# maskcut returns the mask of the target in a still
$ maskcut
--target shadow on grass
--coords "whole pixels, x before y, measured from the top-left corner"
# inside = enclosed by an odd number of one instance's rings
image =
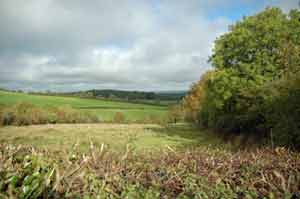
[[[168,124],[167,126],[161,127],[147,127],[146,129],[157,133],[166,136],[170,136],[170,137],[174,136],[178,136],[187,139],[194,139],[199,138],[199,129],[198,129],[194,126],[187,124]]]
[[[173,140],[180,142],[182,147],[195,147],[199,146],[216,147],[220,148],[225,146],[225,144],[223,140],[215,134],[207,130],[202,130],[195,126],[191,124],[187,124],[184,123],[180,124],[170,124],[164,127],[147,127],[147,130],[149,130],[152,132],[157,133],[156,137],[157,136],[162,136],[166,139]]]

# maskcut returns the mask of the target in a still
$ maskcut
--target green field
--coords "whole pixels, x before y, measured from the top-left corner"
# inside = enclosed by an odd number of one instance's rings
[[[167,107],[163,106],[148,105],[142,104],[138,104],[122,102],[118,102],[105,100],[91,99],[86,99],[70,97],[44,96],[33,95],[21,93],[8,92],[4,91],[0,91],[0,105],[5,106],[9,105],[13,105],[22,102],[26,102],[31,103],[37,106],[44,107],[72,106],[72,108],[79,109],[95,113],[102,121],[111,121],[113,118],[116,112],[121,112],[124,114],[126,121],[130,122],[139,121],[144,121],[151,118],[160,119],[165,119],[167,114]]]
[[[95,146],[100,146],[103,144],[113,150],[121,151],[129,145],[135,149],[160,150],[167,147],[178,148],[190,147],[214,145],[222,145],[222,141],[188,124],[182,124],[162,126],[157,124],[117,124],[103,123],[101,124],[52,124],[40,125],[22,126],[18,127],[14,126],[8,126],[0,128],[0,143],[23,144],[52,149],[69,148],[76,145],[85,150],[90,147],[91,141]],[[122,112],[129,123],[133,123],[137,121],[143,122],[149,119],[155,120],[159,119],[164,120],[167,116],[167,106],[160,106],[130,103],[91,99],[87,99],[71,97],[45,96],[11,92],[0,91],[0,106],[7,107],[23,102],[27,102],[39,107],[53,107],[70,106],[76,109],[87,111],[94,113],[102,120],[107,121],[112,121],[116,112]]]

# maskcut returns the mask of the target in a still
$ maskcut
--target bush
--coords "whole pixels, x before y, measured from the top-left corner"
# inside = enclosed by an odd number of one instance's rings
[[[266,116],[269,128],[275,143],[281,146],[287,145],[299,150],[300,148],[300,73],[291,76],[287,79],[285,79],[272,86],[272,89],[278,94],[273,94],[273,98],[271,100],[268,107],[268,111],[266,112]],[[269,139],[271,136],[269,134]]]
[[[13,112],[8,111],[4,110],[1,112],[1,125],[10,125],[12,124],[14,120],[14,116]]]
[[[121,112],[116,112],[114,116],[113,121],[115,123],[124,123],[125,121],[125,117],[123,113]]]

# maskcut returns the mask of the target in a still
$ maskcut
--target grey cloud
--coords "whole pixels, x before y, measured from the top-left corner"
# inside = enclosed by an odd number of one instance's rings
[[[208,19],[207,14],[211,8],[216,10],[216,6],[227,6],[228,1],[224,0],[203,1],[195,0],[184,1],[178,0],[164,0],[160,1],[136,0],[92,0],[88,1],[72,0],[29,0],[25,1],[9,0],[1,0],[0,5],[0,87],[18,89],[43,90],[49,89],[62,91],[91,89],[92,88],[113,88],[147,90],[186,89],[190,84],[198,79],[202,73],[210,68],[207,59],[211,51],[213,41],[215,37],[226,31],[231,21],[224,16],[213,19]],[[271,2],[284,8],[293,6],[292,0],[282,1]],[[249,0],[242,0],[247,4]]]

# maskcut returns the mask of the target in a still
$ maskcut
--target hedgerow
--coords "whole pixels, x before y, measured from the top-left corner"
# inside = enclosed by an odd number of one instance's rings
[[[0,125],[15,125],[19,126],[28,125],[38,124],[71,123],[90,123],[99,122],[99,118],[95,115],[90,113],[77,110],[67,106],[63,107],[55,107],[43,108],[35,106],[29,103],[19,103],[9,107],[3,107],[0,111]]]

